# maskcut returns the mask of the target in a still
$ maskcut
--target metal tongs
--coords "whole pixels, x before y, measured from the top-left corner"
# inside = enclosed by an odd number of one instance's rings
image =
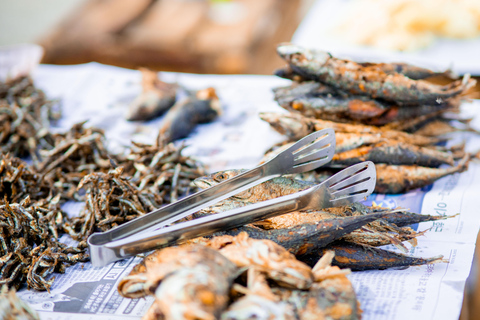
[[[349,167],[317,186],[301,192],[248,206],[170,226],[170,224],[211,205],[263,182],[284,174],[299,173],[312,170],[330,161],[334,155],[335,145],[335,135],[333,129],[325,129],[306,136],[290,147],[267,162],[219,184],[194,194],[106,232],[92,234],[88,240],[92,264],[97,267],[138,254],[193,238],[236,227],[273,216],[307,207],[313,205],[318,208],[344,204],[365,197],[367,193],[371,193],[375,184],[375,168],[371,162]]]

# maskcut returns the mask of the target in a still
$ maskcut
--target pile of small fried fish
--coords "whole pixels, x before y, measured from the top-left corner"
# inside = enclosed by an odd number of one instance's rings
[[[92,232],[105,231],[174,201],[196,190],[190,186],[191,181],[205,174],[203,166],[194,159],[181,155],[186,146],[170,143],[188,132],[177,123],[190,115],[194,119],[187,123],[192,129],[195,124],[205,120],[194,113],[199,110],[208,113],[202,108],[191,109],[192,105],[211,106],[213,111],[208,114],[218,114],[219,103],[213,89],[200,90],[186,107],[173,112],[170,120],[164,122],[158,140],[153,145],[136,143],[124,154],[112,154],[106,147],[104,131],[78,123],[64,133],[50,133],[50,120],[59,118],[53,108],[53,102],[46,100],[44,93],[35,87],[28,76],[0,84],[0,139],[1,143],[0,162],[0,283],[17,288],[25,283],[34,290],[49,290],[54,280],[53,273],[64,272],[69,265],[90,260],[86,250],[86,239]],[[85,201],[85,207],[76,217],[69,217],[60,207],[67,201]],[[57,240],[64,234],[68,234],[79,243],[74,247],[68,247]],[[31,165],[23,161],[21,157],[27,157]]]
[[[25,163],[19,159],[6,155],[0,154],[0,284],[5,284],[11,287],[20,287],[23,283],[27,283],[29,287],[38,290],[48,290],[55,278],[46,279],[55,272],[64,272],[67,266],[72,265],[80,261],[88,261],[85,240],[74,247],[69,247],[59,241],[59,236],[65,232],[64,227],[70,219],[60,208],[60,194],[54,195],[55,193],[48,184],[41,180],[39,175]]]
[[[424,259],[409,256],[378,248],[376,247],[392,244],[406,254],[408,250],[404,244],[405,240],[415,246],[417,237],[422,236],[425,232],[418,232],[407,226],[422,222],[433,221],[449,218],[448,216],[434,216],[411,213],[401,209],[391,209],[379,207],[370,207],[357,203],[344,206],[317,210],[297,211],[271,218],[238,228],[217,233],[216,236],[227,235],[235,235],[241,232],[247,233],[251,238],[260,239],[269,239],[282,246],[295,255],[300,260],[313,265],[325,250],[334,250],[336,255],[333,264],[354,270],[384,269],[391,267],[403,267],[443,261],[441,256]],[[204,216],[218,213],[298,192],[311,187],[316,183],[303,181],[290,177],[283,176],[270,180],[220,202],[213,206],[200,211],[196,216]],[[209,187],[240,174],[243,170],[227,170],[196,179],[194,183],[201,189]]]
[[[452,115],[459,111],[459,106],[466,93],[476,82],[468,76],[443,86],[433,84],[422,79],[436,74],[432,71],[401,63],[357,63],[352,61],[337,59],[326,52],[309,50],[290,44],[282,44],[277,49],[278,53],[287,63],[287,67],[276,72],[277,75],[294,80],[291,86],[274,89],[276,102],[291,113],[264,113],[259,116],[279,132],[286,135],[290,141],[296,141],[312,132],[326,128],[333,128],[336,133],[336,154],[328,167],[341,168],[357,163],[370,160],[376,164],[377,174],[376,193],[401,193],[428,185],[443,176],[467,170],[469,156],[465,155],[462,144],[448,149],[436,145],[444,140],[440,135],[458,130],[449,124]],[[437,168],[443,164],[448,164],[449,168]]]
[[[36,311],[31,309],[28,305],[18,298],[15,289],[9,290],[7,285],[2,285],[0,292],[0,318],[3,320],[38,320],[40,319]]]
[[[55,103],[46,99],[45,94],[34,86],[32,79],[29,77],[20,77],[8,82],[0,82],[0,151],[3,153],[10,153],[20,157],[30,156],[34,165],[38,165],[38,157],[37,153],[39,148],[46,149],[50,149],[53,144],[53,139],[48,129],[50,125],[50,120],[56,120],[60,118],[60,113],[54,108]]]
[[[156,300],[144,316],[143,320],[158,319],[172,320],[189,319],[222,319],[226,320],[255,319],[360,319],[361,313],[352,285],[346,276],[351,270],[330,266],[334,255],[332,251],[326,252],[313,268],[298,260],[290,253],[282,247],[270,240],[258,240],[250,238],[246,233],[241,233],[236,236],[222,236],[211,239],[198,239],[192,243],[158,250],[146,257],[142,263],[136,266],[128,276],[121,280],[118,289],[121,295],[128,298],[137,298],[153,295]]]

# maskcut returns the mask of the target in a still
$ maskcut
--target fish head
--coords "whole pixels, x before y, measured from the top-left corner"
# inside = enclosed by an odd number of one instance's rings
[[[209,175],[195,179],[192,183],[197,187],[201,189],[206,189],[215,185],[216,185],[221,182],[225,181],[238,175],[246,171],[248,171],[244,169],[229,169],[231,170],[226,170],[213,173]]]
[[[321,64],[325,64],[332,56],[327,52],[318,50],[310,50],[294,44],[288,43],[282,43],[277,46],[277,53],[280,57],[288,62],[294,60],[298,62],[304,62],[308,64],[310,60],[315,60],[315,63]]]
[[[303,119],[293,114],[287,114],[268,112],[264,112],[259,115],[261,119],[269,123],[275,130],[281,134],[286,135],[293,140],[297,140],[302,138],[312,132],[312,130],[309,126],[307,121],[303,121]]]

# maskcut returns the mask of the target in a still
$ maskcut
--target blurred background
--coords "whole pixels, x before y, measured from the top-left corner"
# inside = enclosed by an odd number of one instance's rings
[[[313,0],[244,0],[240,1],[158,0],[76,0],[69,1],[55,0],[38,1],[32,0],[14,1],[2,1],[0,5],[0,29],[6,31],[0,33],[0,45],[13,44],[21,42],[36,42],[45,48],[44,63],[61,64],[75,64],[93,61],[130,68],[146,67],[157,70],[203,73],[258,73],[270,74],[274,68],[283,65],[275,52],[275,46],[280,42],[290,40]]]
[[[272,74],[273,70],[284,65],[274,50],[278,42],[291,41],[310,47],[324,47],[336,54],[346,54],[362,60],[376,60],[386,57],[390,60],[415,62],[430,67],[451,68],[460,74],[470,73],[474,76],[480,76],[480,0],[407,0],[389,1],[369,0],[347,1],[295,0],[209,0],[16,0],[0,1],[0,46],[24,43],[38,43],[46,50],[42,62],[50,64],[75,64],[93,61],[128,68],[148,67],[154,70],[218,74]],[[476,262],[467,284],[461,319],[480,319],[480,284],[477,275]],[[480,98],[480,80],[471,98]],[[442,83],[451,81],[440,77],[430,81]]]

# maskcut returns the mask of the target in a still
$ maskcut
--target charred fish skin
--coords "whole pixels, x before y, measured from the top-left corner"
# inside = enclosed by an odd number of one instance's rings
[[[167,113],[162,126],[159,131],[158,141],[165,144],[188,136],[193,130],[197,124],[209,122],[213,120],[222,113],[220,103],[213,88],[198,91],[196,97],[188,97],[176,103]]]
[[[290,86],[278,88],[274,89],[275,99],[283,108],[289,111],[298,112],[307,117],[342,122],[352,122],[359,121],[366,124],[375,125],[385,125],[394,122],[409,120],[412,118],[432,114],[436,114],[440,111],[445,111],[450,109],[454,110],[460,106],[460,99],[450,99],[437,103],[431,105],[427,104],[423,104],[413,107],[403,107],[393,103],[358,95],[350,95],[319,83],[310,82],[295,83]]]
[[[452,79],[458,79],[458,76],[454,74],[451,70],[449,70],[442,72],[436,72],[429,69],[424,68],[405,63],[399,63],[395,62],[391,63],[381,63],[361,62],[358,64],[364,67],[373,67],[377,68],[381,70],[387,74],[393,74],[395,73],[402,74],[411,79],[416,80],[420,80],[435,76],[442,75]],[[299,82],[312,80],[314,79],[295,73],[289,66],[285,66],[287,67],[280,68],[274,71],[274,75],[283,78],[288,79]]]
[[[427,222],[446,219],[455,216],[434,216],[426,214],[419,214],[401,210],[393,209],[386,217],[382,219],[391,224],[393,224],[398,227],[403,227],[423,222]],[[381,212],[385,212],[385,210],[389,210],[391,209],[375,206],[367,206],[361,203],[356,202],[346,206],[340,207],[336,207],[325,209],[325,211],[337,216],[343,217],[344,216],[361,215],[365,215],[373,213]]]
[[[304,262],[311,266],[315,264],[319,257],[328,250],[335,250],[335,257],[332,264],[342,268],[348,268],[353,271],[378,270],[396,267],[406,267],[418,265],[422,265],[432,263],[443,262],[443,256],[438,256],[430,258],[421,258],[413,257],[373,247],[339,241],[311,254],[296,256],[299,260]]]
[[[405,63],[400,63],[396,62],[390,63],[377,63],[366,62],[362,63],[358,63],[363,67],[373,67],[378,68],[387,74],[396,74],[394,73],[402,74],[409,78],[413,80],[420,80],[435,76],[442,75],[446,76],[452,79],[457,79],[458,77],[450,70],[442,72],[436,72],[429,69],[424,68]]]
[[[301,75],[332,86],[341,90],[347,91],[353,94],[366,95],[376,98],[407,104],[429,103],[434,104],[439,99],[445,99],[460,95],[473,86],[476,81],[466,77],[451,84],[443,86],[434,85],[422,80],[413,80],[401,74],[396,73],[388,74],[375,67],[364,67],[352,61],[337,59],[326,52],[308,50],[291,44],[282,44],[277,47],[277,53],[286,61],[295,72]]]
[[[463,159],[455,166],[447,168],[431,168],[416,166],[401,165],[397,166],[382,164],[376,164],[377,179],[375,188],[375,192],[386,194],[397,194],[402,193],[429,185],[441,178],[451,174],[465,172],[468,168],[468,156]]]
[[[285,104],[289,104],[297,98],[309,96],[310,97],[327,96],[329,95],[334,96],[347,96],[347,94],[336,90],[333,88],[314,81],[307,81],[309,82],[295,83],[288,86],[273,88],[274,96],[275,100],[281,105]]]
[[[392,223],[399,227],[403,227],[423,222],[427,222],[448,219],[455,216],[434,216],[426,214],[420,214],[404,211],[402,212],[393,212],[385,219],[390,223]]]
[[[274,89],[275,99],[282,107],[290,111],[297,111],[308,117],[320,118],[328,120],[328,118],[344,122],[349,119],[344,119],[345,117],[355,119],[367,119],[373,117],[377,117],[386,112],[392,105],[375,100],[362,96],[351,96],[344,92],[336,90],[331,87],[315,82],[294,83],[291,86],[278,88]]]
[[[416,165],[428,167],[437,167],[443,164],[454,165],[453,155],[445,152],[397,142],[385,141],[371,146],[367,146],[351,150],[335,155],[332,160],[331,165],[337,165],[349,166],[364,161],[372,161],[375,163],[383,163],[395,165]]]
[[[251,239],[264,239],[272,241],[280,245],[285,248],[290,252],[296,255],[307,254],[317,249],[325,247],[334,241],[371,222],[389,215],[382,213],[378,213],[362,216],[348,217],[322,220],[312,224],[300,224],[296,226],[288,228],[265,230],[258,228],[246,226],[220,233],[222,235],[236,235],[242,232],[246,232]]]
[[[414,118],[425,116],[435,115],[441,112],[456,108],[459,106],[459,99],[450,99],[438,105],[422,105],[414,107],[407,108],[395,106],[389,109],[384,113],[376,117],[364,121],[364,123],[371,125],[380,126],[387,125],[392,123],[405,121],[409,121]]]

